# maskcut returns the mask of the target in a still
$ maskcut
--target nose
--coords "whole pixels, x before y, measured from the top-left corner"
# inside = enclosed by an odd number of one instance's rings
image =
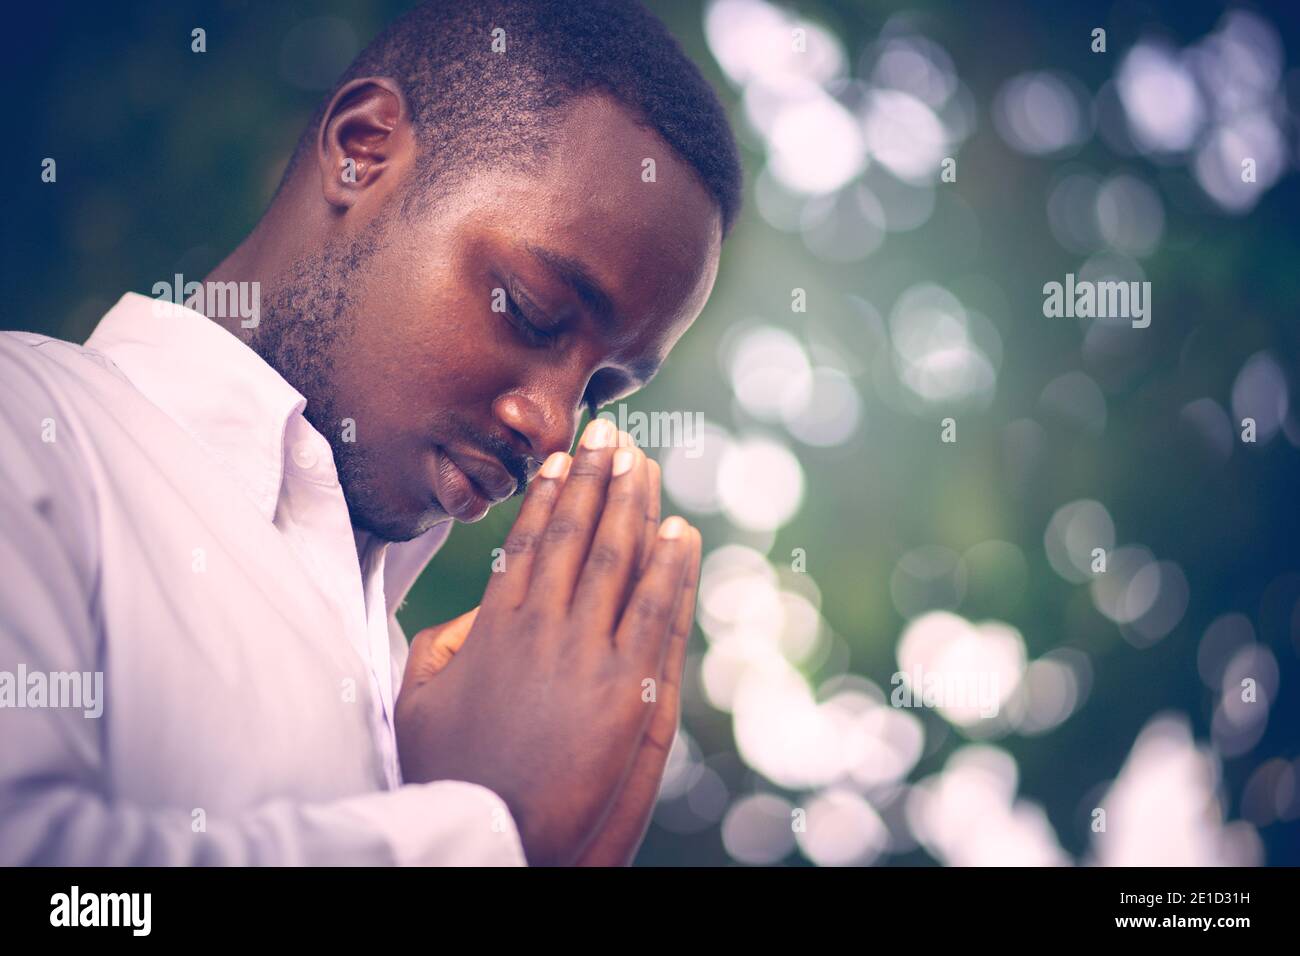
[[[494,415],[504,426],[527,442],[527,454],[540,462],[556,451],[568,451],[572,445],[581,411],[572,403],[565,405],[558,401],[542,401],[516,391],[499,397],[493,404]]]

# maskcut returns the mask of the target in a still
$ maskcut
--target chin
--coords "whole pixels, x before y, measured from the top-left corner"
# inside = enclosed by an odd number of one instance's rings
[[[425,533],[437,524],[448,521],[450,516],[435,502],[430,506],[426,506],[423,510],[364,507],[358,508],[348,504],[354,528],[365,532],[381,540],[396,543],[412,540]]]

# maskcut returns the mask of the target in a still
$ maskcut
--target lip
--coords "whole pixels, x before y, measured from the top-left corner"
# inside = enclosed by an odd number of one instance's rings
[[[433,458],[432,483],[440,505],[449,515],[467,524],[481,519],[492,505],[509,497],[515,492],[516,481],[499,463],[463,454],[457,455],[438,445]]]

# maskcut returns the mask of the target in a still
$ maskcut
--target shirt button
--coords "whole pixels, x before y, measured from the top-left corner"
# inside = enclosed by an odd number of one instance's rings
[[[306,439],[295,444],[292,454],[294,462],[303,470],[312,470],[318,462],[318,452],[312,443]]]

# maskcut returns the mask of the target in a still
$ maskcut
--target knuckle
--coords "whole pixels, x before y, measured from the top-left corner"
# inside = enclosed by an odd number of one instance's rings
[[[513,556],[532,552],[536,549],[539,537],[537,533],[525,530],[513,530],[507,538],[504,545],[505,552],[509,556]]]
[[[558,515],[552,518],[545,531],[545,537],[548,541],[557,542],[567,541],[575,536],[580,529],[579,523],[569,515]]]
[[[546,616],[542,610],[535,607],[525,606],[519,610],[511,628],[514,637],[523,638],[537,635],[544,630],[547,625]]]
[[[593,480],[603,478],[606,469],[601,465],[599,461],[591,456],[582,456],[574,461],[570,469],[570,479],[587,480]]]
[[[623,561],[623,550],[616,545],[606,542],[597,544],[593,547],[588,557],[589,566],[596,572],[606,572],[611,571],[618,567]]]
[[[604,693],[611,696],[611,700],[623,697],[634,680],[638,678],[640,669],[620,654],[609,654],[598,665],[597,680]]]
[[[666,620],[668,613],[668,608],[666,603],[660,596],[652,594],[642,594],[634,597],[632,603],[632,611],[638,617],[652,624],[660,624]]]

